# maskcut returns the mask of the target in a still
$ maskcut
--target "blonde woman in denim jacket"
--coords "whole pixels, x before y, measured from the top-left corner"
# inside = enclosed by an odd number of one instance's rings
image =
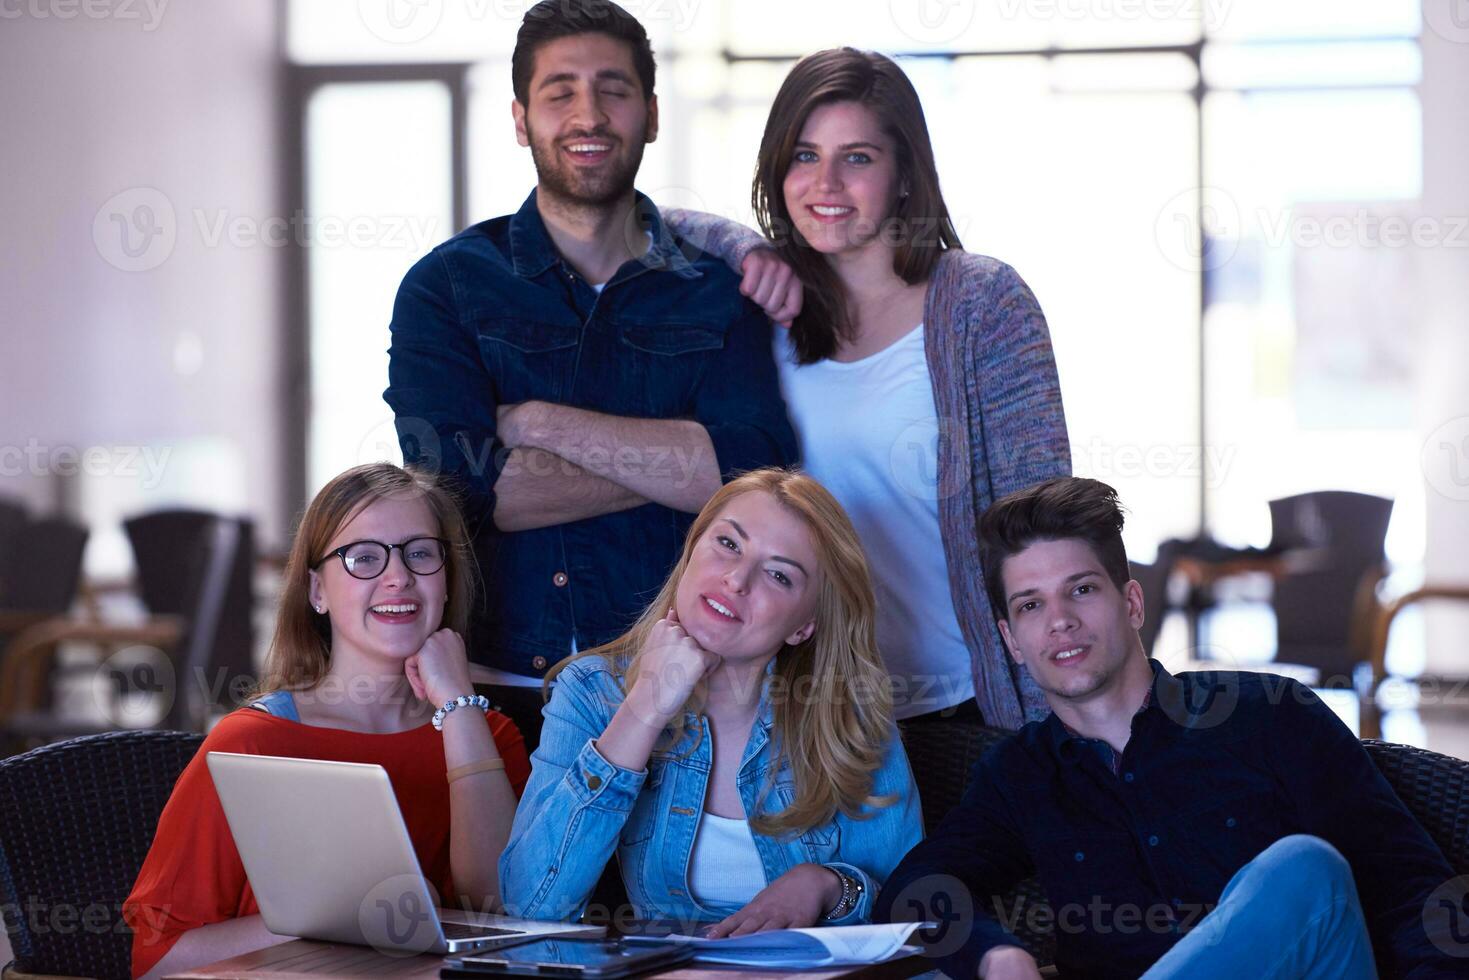
[[[499,867],[504,900],[511,914],[564,920],[581,914],[608,860],[616,853],[633,911],[640,918],[714,922],[710,936],[739,935],[766,929],[866,922],[885,876],[922,834],[918,793],[891,714],[890,691],[873,638],[874,602],[867,563],[855,531],[837,501],[810,476],[767,468],[737,478],[718,491],[696,518],[679,559],[657,600],[625,636],[559,664],[531,774]]]

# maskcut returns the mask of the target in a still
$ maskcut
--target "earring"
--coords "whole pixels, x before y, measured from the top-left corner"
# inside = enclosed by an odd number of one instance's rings
[[[314,608],[317,613],[320,614],[323,612],[322,605],[315,605]]]

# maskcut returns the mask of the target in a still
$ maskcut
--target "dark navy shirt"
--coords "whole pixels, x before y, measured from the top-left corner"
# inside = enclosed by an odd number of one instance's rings
[[[946,931],[934,937],[938,966],[952,978],[974,978],[982,955],[996,945],[1021,945],[1001,920],[1012,908],[996,907],[992,897],[1037,874],[1054,911],[1058,964],[1065,976],[1138,977],[1210,911],[1235,873],[1277,839],[1293,834],[1315,834],[1333,845],[1350,862],[1383,977],[1464,976],[1464,964],[1437,950],[1424,931],[1423,914],[1429,894],[1455,876],[1444,856],[1396,795],[1352,733],[1307,687],[1277,675],[1229,672],[1169,673],[1152,660],[1155,678],[1149,702],[1134,718],[1116,773],[1088,741],[1070,734],[1055,715],[1027,725],[982,756],[960,804],[903,860],[882,888],[876,920],[948,919]]]
[[[606,642],[626,629],[661,588],[694,515],[653,504],[547,528],[505,533],[493,526],[494,486],[509,454],[496,438],[496,407],[537,399],[618,416],[699,421],[708,430],[724,480],[742,470],[794,463],[798,449],[778,387],[768,319],[742,295],[732,270],[667,232],[653,202],[639,193],[633,235],[649,234],[652,245],[642,258],[625,263],[599,293],[559,256],[540,216],[534,190],[517,214],[479,223],[439,246],[413,266],[399,288],[392,319],[388,403],[394,411],[405,462],[438,469],[460,485],[482,577],[481,598],[470,641],[472,660],[533,677],[569,654],[573,638],[581,650]],[[662,450],[625,462],[683,480],[696,462]]]

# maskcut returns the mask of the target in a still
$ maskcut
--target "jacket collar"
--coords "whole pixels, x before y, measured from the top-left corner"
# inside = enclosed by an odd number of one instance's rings
[[[635,219],[640,227],[652,237],[649,249],[628,272],[626,265],[613,277],[613,281],[622,281],[647,271],[670,271],[684,279],[700,278],[701,274],[685,254],[682,242],[665,225],[657,208],[649,198],[640,192],[635,192]],[[536,278],[562,261],[537,208],[537,190],[533,189],[517,213],[510,219],[509,234],[511,254],[515,275],[525,279]]]

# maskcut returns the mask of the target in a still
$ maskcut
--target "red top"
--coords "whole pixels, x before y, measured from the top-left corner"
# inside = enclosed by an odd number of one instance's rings
[[[135,977],[151,970],[186,930],[259,912],[206,763],[206,752],[215,751],[376,764],[386,769],[424,875],[445,904],[454,896],[450,868],[450,805],[442,736],[428,724],[401,733],[373,734],[307,725],[251,708],[242,708],[227,715],[216,725],[179,778],[159,821],[153,844],[123,909],[123,917],[133,930],[132,969]],[[486,717],[517,799],[529,776],[529,762],[522,737],[511,720],[492,710]]]

